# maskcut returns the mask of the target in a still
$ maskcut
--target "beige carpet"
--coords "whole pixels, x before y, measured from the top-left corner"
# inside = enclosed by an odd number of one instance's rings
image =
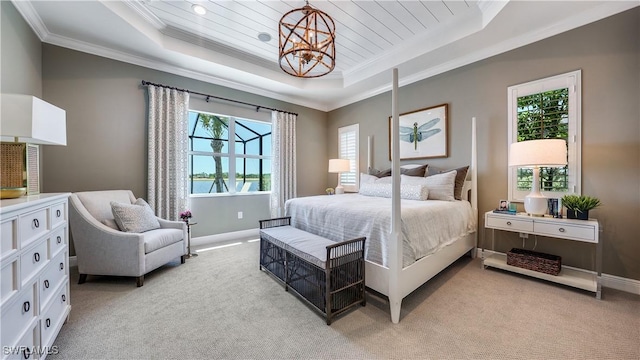
[[[603,300],[599,301],[589,293],[497,270],[482,270],[478,259],[463,258],[404,299],[400,324],[391,324],[387,300],[369,293],[367,306],[358,308],[340,317],[330,326],[319,316],[258,268],[258,242],[244,242],[239,245],[203,252],[183,265],[176,262],[147,275],[143,288],[136,288],[134,278],[90,277],[85,285],[77,285],[77,270],[71,277],[71,318],[63,327],[55,343],[60,352],[47,359],[361,359],[640,359],[640,297],[609,289],[603,290]]]

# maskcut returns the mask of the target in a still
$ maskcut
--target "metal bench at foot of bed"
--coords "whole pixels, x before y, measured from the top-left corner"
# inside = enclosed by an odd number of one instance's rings
[[[290,226],[290,217],[260,220],[260,269],[267,271],[284,284],[286,290],[292,290],[326,317],[327,325],[330,325],[334,317],[356,305],[366,306],[365,292],[364,237],[340,242],[335,242]]]

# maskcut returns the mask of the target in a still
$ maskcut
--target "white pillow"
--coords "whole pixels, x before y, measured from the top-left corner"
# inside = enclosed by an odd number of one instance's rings
[[[360,186],[361,186],[366,183],[375,183],[378,178],[378,177],[364,173],[360,173]]]
[[[419,184],[401,184],[400,193],[402,199],[413,200],[419,200],[423,201],[428,199],[429,194],[429,190],[427,186]],[[391,198],[392,196],[392,184],[384,183],[366,183],[361,186],[360,191],[360,195]]]
[[[110,202],[115,221],[120,229],[121,231],[139,233],[155,229],[160,228],[160,224],[150,206],[143,199],[139,198],[134,204],[119,203],[114,201]]]
[[[385,183],[389,184],[393,181],[392,180],[391,176],[390,176],[379,178],[376,176],[363,173],[361,173],[360,176],[360,184],[361,188],[364,184],[370,183],[368,184],[379,183]]]
[[[429,200],[436,200],[455,201],[454,192],[455,184],[455,180],[457,172],[456,170],[451,170],[453,171],[429,176],[424,178],[414,177],[402,175],[401,180],[403,184],[420,184],[425,185],[429,188]]]

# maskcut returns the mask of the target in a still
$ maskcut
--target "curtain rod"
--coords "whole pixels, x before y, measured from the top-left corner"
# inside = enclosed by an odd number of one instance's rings
[[[142,80],[142,85],[144,86],[149,85],[182,91],[197,95],[204,96],[207,102],[212,98],[214,99],[232,102],[252,107],[256,107],[256,111],[263,109],[282,112],[294,115],[299,115],[296,113],[282,110],[264,106],[258,105],[236,100],[230,99],[208,94],[198,92],[194,91],[170,86],[162,84],[154,83],[148,81]]]

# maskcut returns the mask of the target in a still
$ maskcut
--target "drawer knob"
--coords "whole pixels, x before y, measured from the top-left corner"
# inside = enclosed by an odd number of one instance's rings
[[[64,270],[64,264],[62,261],[59,266],[60,271]]]
[[[64,294],[62,294],[61,297],[62,302],[66,302],[66,295]]]
[[[34,260],[35,262],[39,262],[40,260],[40,255],[37,251],[35,254],[34,252]]]
[[[511,221],[507,221],[506,225],[507,224],[509,226],[513,225],[512,224]]]
[[[23,354],[23,358],[25,359],[29,359],[31,355],[31,349],[30,351],[29,347],[26,347],[22,350]]]
[[[57,244],[60,244],[62,240],[61,237],[62,236],[57,236],[57,240],[56,238]]]
[[[47,318],[46,321],[46,326],[48,329],[51,325],[51,321],[50,318]]]
[[[39,220],[36,218],[34,218],[32,223],[33,223],[34,228],[39,228]]]
[[[25,301],[23,304],[23,310],[25,313],[29,311],[31,306],[29,301]]]
[[[49,288],[50,284],[48,280],[45,280],[44,282],[44,286],[47,290]]]
[[[58,210],[56,210],[56,217],[59,217],[57,218],[61,217],[61,212],[58,208]]]
[[[559,228],[559,232],[564,233],[565,231],[565,229],[563,228]]]

